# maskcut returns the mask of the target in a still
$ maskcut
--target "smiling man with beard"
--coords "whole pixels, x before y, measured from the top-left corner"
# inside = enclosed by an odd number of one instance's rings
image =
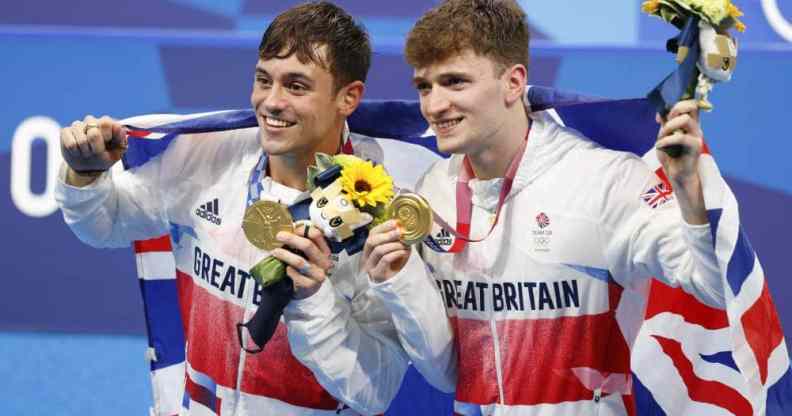
[[[243,336],[244,349],[237,340],[237,323],[249,320],[262,300],[262,287],[247,272],[261,257],[261,252],[240,240],[242,219],[247,206],[260,198],[293,206],[310,198],[306,188],[307,167],[314,162],[316,153],[336,154],[343,151],[382,163],[382,151],[374,139],[349,133],[345,120],[359,105],[372,53],[366,33],[346,12],[327,1],[293,7],[277,17],[262,36],[251,96],[259,128],[226,131],[222,135],[184,134],[175,139],[163,153],[137,169],[110,172],[126,151],[127,132],[121,123],[109,117],[86,116],[60,132],[64,163],[56,193],[66,222],[81,240],[95,247],[124,247],[133,242],[172,233],[186,339],[188,414],[250,415],[255,414],[326,415],[374,414],[384,412],[398,390],[408,364],[408,353],[403,349],[385,304],[389,286],[372,291],[367,275],[358,273],[358,257],[341,253],[333,265],[327,245],[318,229],[298,227],[295,234],[280,232],[278,239],[304,256],[278,248],[268,253],[288,264],[287,273],[294,283],[294,298],[284,311],[285,320],[260,354],[248,354],[249,338]],[[439,296],[429,279],[416,279],[403,285],[412,293],[419,293],[436,311],[421,315],[417,326],[436,329],[439,339],[450,339],[448,323],[433,324],[434,316],[445,316]],[[411,359],[422,364],[434,357],[418,356]],[[421,267],[418,259],[409,264]]]

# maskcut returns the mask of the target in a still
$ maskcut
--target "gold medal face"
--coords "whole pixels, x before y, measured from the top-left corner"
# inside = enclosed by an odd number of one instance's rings
[[[293,220],[286,206],[277,202],[261,200],[256,202],[246,209],[243,221],[242,227],[246,237],[251,244],[263,250],[270,251],[284,245],[276,239],[277,233],[281,231],[293,232]]]
[[[401,241],[407,244],[413,244],[418,243],[424,239],[430,232],[433,219],[432,211],[427,201],[419,195],[413,193],[399,194],[392,200],[387,209],[387,214],[388,218],[397,219],[402,229]]]

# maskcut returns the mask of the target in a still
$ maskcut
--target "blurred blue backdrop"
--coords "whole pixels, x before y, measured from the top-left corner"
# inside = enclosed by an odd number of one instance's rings
[[[65,226],[52,198],[52,181],[58,162],[58,128],[87,113],[120,117],[156,112],[187,112],[247,107],[259,36],[272,17],[298,2],[254,0],[83,0],[76,2],[30,0],[0,3],[0,90],[7,101],[0,115],[0,223],[0,270],[5,271],[0,298],[0,395],[0,415],[147,414],[151,402],[141,302],[131,249],[96,251],[81,244]],[[792,222],[785,217],[792,212],[792,142],[784,123],[792,119],[791,109],[785,101],[792,89],[792,5],[789,1],[742,0],[748,32],[740,35],[741,50],[733,83],[717,87],[711,97],[717,109],[703,118],[706,135],[720,166],[742,203],[742,220],[761,259],[788,338],[792,340],[792,283],[787,269]],[[522,1],[533,28],[531,83],[613,98],[642,96],[673,68],[673,59],[663,51],[665,39],[673,35],[668,25],[640,13],[640,1],[612,0],[606,3],[569,0],[538,2]],[[404,38],[415,19],[436,2],[428,0],[385,2],[350,0],[336,2],[363,21],[372,35],[375,52],[366,98],[418,98],[409,83],[411,71],[401,56]],[[401,397],[390,414],[402,414],[411,404]],[[411,382],[421,382],[413,373],[409,375]]]

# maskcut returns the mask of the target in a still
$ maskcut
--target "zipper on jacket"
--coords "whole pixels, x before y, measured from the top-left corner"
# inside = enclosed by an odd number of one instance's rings
[[[600,407],[600,402],[602,398],[602,392],[601,388],[596,388],[593,393],[594,411],[593,416],[597,416],[601,413],[602,407]]]

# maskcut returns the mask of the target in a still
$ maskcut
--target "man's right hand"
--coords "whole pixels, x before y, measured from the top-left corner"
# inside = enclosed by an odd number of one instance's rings
[[[107,116],[97,119],[89,114],[83,121],[74,121],[71,126],[61,129],[61,150],[64,160],[69,167],[66,177],[66,183],[75,186],[85,186],[93,182],[100,173],[107,170],[122,157],[127,148],[127,136],[126,129],[117,121]]]
[[[373,228],[369,231],[369,235],[364,246],[363,253],[360,260],[361,264],[361,270],[367,272],[369,276],[374,282],[381,283],[391,278],[399,272],[406,264],[409,258],[411,251],[411,247],[400,241],[401,230],[396,220],[390,220]]]

